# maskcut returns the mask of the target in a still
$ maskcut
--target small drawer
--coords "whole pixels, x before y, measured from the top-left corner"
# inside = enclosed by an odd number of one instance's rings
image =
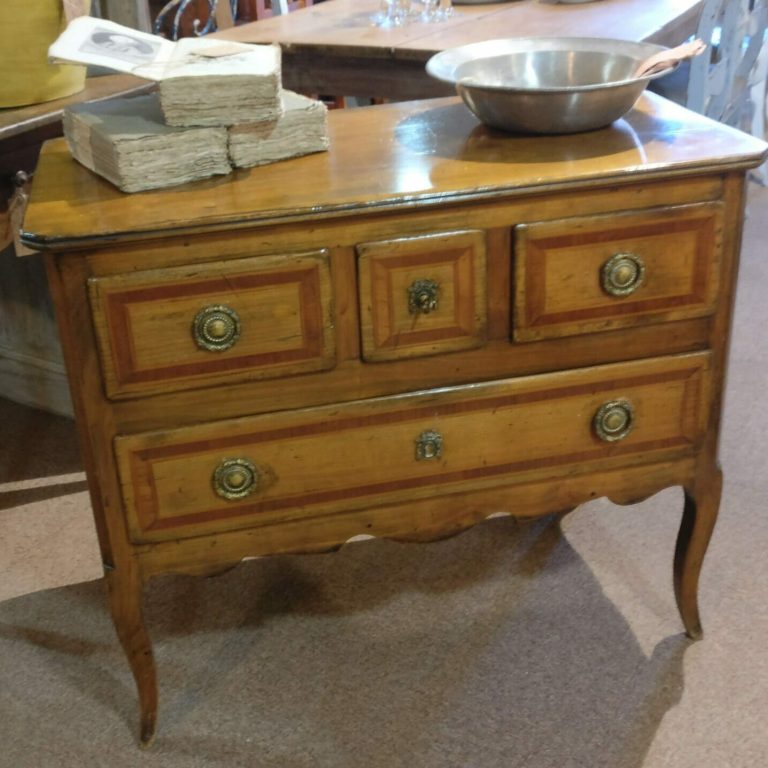
[[[530,341],[697,317],[714,313],[722,247],[723,209],[719,202],[604,216],[595,216],[521,225],[515,229],[514,341]]]
[[[332,321],[329,259],[326,251],[294,255],[256,257],[90,279],[89,290],[107,394],[111,398],[175,391],[255,378],[275,377],[332,368],[336,360]]]
[[[709,353],[697,353],[371,400],[246,418],[168,431],[116,437],[115,448],[131,539],[148,542],[328,515],[388,503],[402,503],[439,494],[556,477],[563,474],[612,468],[627,463],[650,462],[690,453],[703,433],[709,408]]]
[[[485,234],[480,231],[464,231],[358,244],[356,248],[359,268],[359,293],[363,360],[379,361],[435,354],[483,346],[486,336],[486,263]]]

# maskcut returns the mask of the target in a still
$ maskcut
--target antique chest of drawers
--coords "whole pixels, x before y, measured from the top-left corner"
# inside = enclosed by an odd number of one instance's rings
[[[459,531],[501,510],[523,517],[558,512],[600,495],[627,504],[672,485],[683,486],[686,499],[673,569],[675,590],[685,628],[693,638],[701,633],[696,596],[699,571],[716,516],[721,485],[717,441],[744,202],[745,171],[762,160],[765,144],[649,95],[623,120],[595,134],[540,138],[504,135],[482,128],[455,98],[332,113],[330,152],[162,192],[126,196],[72,162],[62,141],[49,143],[43,152],[25,225],[25,242],[45,252],[66,356],[115,626],[138,684],[142,743],[154,735],[157,706],[155,669],[141,605],[142,587],[153,576],[164,572],[213,573],[248,556],[332,549],[360,534],[422,541]]]

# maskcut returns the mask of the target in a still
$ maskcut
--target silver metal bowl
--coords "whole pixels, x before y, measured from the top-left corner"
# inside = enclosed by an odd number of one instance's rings
[[[427,72],[437,79],[453,84],[465,103],[483,123],[506,131],[541,134],[562,134],[593,130],[610,124],[630,110],[650,80],[668,74],[673,67],[649,76],[633,77],[637,66],[649,56],[665,49],[653,44],[601,38],[537,38],[533,37],[491,40],[449,49],[435,55],[426,63]]]

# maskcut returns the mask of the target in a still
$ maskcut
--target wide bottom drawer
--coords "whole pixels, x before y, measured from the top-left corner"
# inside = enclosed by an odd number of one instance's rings
[[[657,458],[660,452],[691,452],[705,430],[709,399],[709,353],[700,353],[597,367],[239,419],[174,430],[116,437],[115,447],[131,537],[136,541],[160,541],[422,498],[437,494],[550,477]]]

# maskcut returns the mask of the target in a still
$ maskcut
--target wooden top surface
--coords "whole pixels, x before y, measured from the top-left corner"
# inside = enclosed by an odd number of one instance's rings
[[[62,138],[47,143],[43,148],[24,224],[24,241],[34,248],[97,246],[108,240],[135,240],[151,235],[234,228],[371,210],[437,205],[446,200],[468,200],[601,183],[700,171],[709,168],[754,166],[762,160],[768,144],[686,110],[647,92],[625,118],[600,131],[562,136],[534,137],[505,134],[482,126],[457,97],[333,111],[329,115],[330,151],[236,172],[226,176],[166,189],[128,195],[73,161]]]
[[[59,121],[65,107],[82,102],[138,93],[153,88],[154,84],[145,80],[128,75],[122,74],[88,78],[84,90],[68,97],[47,102],[20,107],[0,109],[0,141],[22,134]]]
[[[386,29],[373,26],[369,18],[379,9],[379,0],[328,0],[321,3],[283,15],[231,28],[214,35],[222,38],[259,43],[278,42],[285,48],[309,48],[339,54],[424,58],[424,53],[431,54],[451,47],[499,37],[534,36],[612,37],[636,41],[648,41],[674,46],[695,31],[703,0],[601,0],[580,4],[550,4],[535,0],[522,0],[484,5],[456,6],[453,18],[441,23],[410,23],[404,26]]]

